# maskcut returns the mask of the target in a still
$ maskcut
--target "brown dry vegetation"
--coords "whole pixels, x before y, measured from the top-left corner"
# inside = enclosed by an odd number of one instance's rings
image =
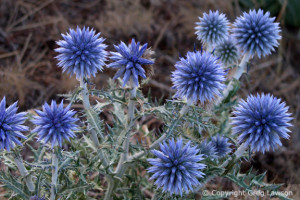
[[[170,76],[180,52],[181,56],[193,48],[194,42],[199,49],[201,44],[196,39],[194,32],[194,24],[202,14],[210,9],[217,10],[226,13],[231,22],[241,14],[241,9],[237,4],[237,0],[228,1],[220,0],[208,0],[204,1],[194,0],[187,1],[175,0],[87,0],[0,0],[0,98],[6,96],[10,103],[17,100],[22,110],[34,108],[51,99],[58,99],[57,94],[64,93],[74,89],[78,84],[75,79],[61,73],[61,69],[56,66],[55,54],[53,50],[56,46],[55,41],[60,39],[60,34],[66,32],[70,27],[85,26],[93,27],[98,31],[102,32],[102,36],[107,38],[106,42],[111,50],[113,44],[121,40],[127,42],[134,37],[143,43],[148,42],[155,52],[156,62],[152,79],[144,90],[146,93],[150,86],[153,94],[158,97],[164,96],[168,97],[172,94]],[[294,199],[300,199],[299,191],[300,173],[300,70],[300,44],[299,30],[288,29],[282,22],[282,36],[280,48],[272,55],[260,60],[256,59],[252,60],[249,74],[242,78],[241,89],[239,93],[242,98],[251,93],[262,92],[270,92],[286,101],[294,117],[291,140],[284,142],[285,146],[276,152],[263,155],[257,155],[251,163],[260,172],[268,169],[267,182],[286,183],[284,190],[294,190]],[[93,80],[98,88],[105,87],[107,80],[114,72],[105,68],[104,73],[100,73]],[[224,180],[215,180],[211,182],[211,187],[223,188]],[[285,12],[285,8],[283,7],[277,20],[281,22]],[[237,186],[228,186],[233,190]],[[245,162],[245,169],[250,164]]]

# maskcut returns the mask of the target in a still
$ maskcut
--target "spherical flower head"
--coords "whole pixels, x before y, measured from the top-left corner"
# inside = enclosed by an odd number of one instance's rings
[[[288,139],[290,130],[289,131],[288,127],[292,126],[289,122],[292,120],[291,115],[288,111],[286,104],[279,99],[269,94],[263,94],[261,95],[257,94],[257,96],[249,95],[246,101],[242,100],[235,109],[236,110],[232,113],[236,116],[232,118],[233,134],[239,134],[238,140],[241,143],[245,142],[246,145],[250,145],[251,150],[264,153],[266,151],[273,150],[282,145],[280,138]]]
[[[259,57],[271,54],[271,51],[274,51],[274,47],[276,47],[279,45],[278,40],[281,39],[280,32],[279,23],[274,23],[275,17],[271,18],[269,11],[264,14],[263,10],[259,9],[258,11],[252,10],[248,13],[243,12],[243,16],[238,17],[234,23],[233,34],[237,41],[237,45],[246,53],[248,53],[253,57],[256,53]]]
[[[167,143],[160,144],[161,151],[155,150],[150,151],[158,158],[148,159],[149,162],[152,166],[147,171],[153,174],[150,180],[156,179],[155,183],[158,187],[163,189],[163,192],[167,191],[171,194],[179,194],[182,196],[183,192],[189,193],[189,190],[193,191],[193,187],[198,185],[201,183],[196,179],[204,177],[204,173],[200,171],[207,166],[199,162],[204,159],[202,154],[198,154],[199,150],[195,147],[191,147],[189,141],[185,146],[180,138],[175,144],[174,139],[169,140],[169,145],[165,144]]]
[[[229,23],[228,19],[226,18],[225,14],[219,14],[219,11],[212,12],[210,9],[209,13],[210,14],[204,13],[202,19],[200,16],[199,18],[200,22],[196,22],[196,28],[195,26],[197,36],[197,40],[198,39],[207,44],[211,46],[212,45],[213,46],[221,42],[228,37]]]
[[[31,121],[38,126],[32,131],[38,133],[38,140],[45,144],[51,141],[51,147],[57,146],[57,144],[61,147],[64,139],[70,141],[69,137],[70,138],[76,137],[73,131],[78,131],[77,125],[75,123],[78,119],[73,117],[76,112],[70,109],[71,104],[65,108],[63,106],[63,100],[58,106],[55,101],[51,101],[51,106],[46,103],[43,106],[43,111],[37,110],[35,112],[39,115],[34,117],[35,119]]]
[[[211,141],[209,141],[205,140],[201,142],[199,146],[200,153],[204,155],[204,157],[211,158],[209,159],[213,159],[217,158],[217,154],[215,146],[213,145]]]
[[[108,52],[104,49],[108,46],[103,43],[105,39],[99,37],[100,33],[95,34],[95,30],[87,28],[80,29],[78,26],[76,30],[70,29],[66,35],[62,33],[63,40],[59,40],[57,43],[60,47],[54,50],[60,54],[56,57],[59,61],[58,66],[62,68],[64,73],[66,71],[68,74],[73,75],[75,74],[78,80],[95,76],[98,70],[102,71],[102,67],[105,63]]]
[[[215,55],[220,58],[221,62],[226,66],[232,65],[238,61],[239,57],[238,49],[233,41],[233,39],[231,38],[225,40],[216,46],[215,51]]]
[[[196,51],[194,52],[188,52],[186,58],[181,57],[179,62],[178,60],[175,65],[176,70],[172,74],[173,88],[177,90],[175,96],[175,97],[186,98],[191,102],[195,102],[199,99],[201,103],[212,100],[216,95],[221,95],[220,90],[224,89],[225,87],[224,83],[225,79],[225,74],[224,70],[218,62],[216,57],[209,53]]]
[[[28,131],[28,127],[24,126],[23,123],[25,122],[26,118],[26,112],[17,113],[17,102],[11,105],[7,108],[6,107],[6,98],[4,97],[1,102],[0,105],[0,150],[5,149],[9,152],[11,149],[15,147],[15,144],[18,145],[22,146],[22,144],[18,139],[18,138],[27,139],[27,137],[22,134],[21,131]]]
[[[139,76],[145,79],[146,78],[144,66],[147,65],[151,65],[155,63],[151,60],[144,57],[143,57],[148,45],[147,43],[140,47],[140,42],[136,43],[134,39],[133,38],[131,44],[127,46],[124,42],[122,42],[118,45],[114,45],[115,48],[117,52],[111,52],[112,56],[110,57],[114,62],[110,63],[108,66],[110,68],[120,68],[112,79],[116,79],[120,77],[123,77],[123,88],[131,78],[135,87],[139,86],[138,79]]]
[[[216,151],[217,157],[220,158],[224,157],[231,152],[230,145],[232,145],[228,142],[228,138],[223,137],[223,136],[218,135],[213,137],[212,136],[211,141],[212,145],[215,147]]]

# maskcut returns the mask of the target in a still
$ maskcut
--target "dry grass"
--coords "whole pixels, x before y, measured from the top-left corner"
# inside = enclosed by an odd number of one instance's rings
[[[60,69],[56,67],[54,48],[56,48],[55,41],[60,38],[60,33],[66,32],[69,27],[84,26],[94,27],[97,31],[101,31],[112,49],[112,44],[121,41],[129,41],[133,36],[142,42],[148,42],[156,52],[156,63],[154,67],[154,75],[148,86],[143,89],[146,93],[150,86],[154,95],[167,97],[172,93],[170,75],[179,53],[182,55],[193,48],[194,42],[199,49],[201,44],[197,41],[194,32],[194,24],[202,13],[211,9],[217,9],[225,13],[231,21],[241,13],[241,9],[230,1],[218,0],[203,1],[195,0],[186,1],[176,0],[169,1],[163,0],[142,0],[138,1],[122,0],[47,0],[43,1],[33,0],[1,0],[0,5],[0,97],[7,96],[10,103],[18,99],[22,110],[29,109],[39,106],[45,101],[58,98],[55,94],[68,92],[76,87],[77,83],[74,79],[62,74]],[[240,92],[240,97],[246,97],[249,93],[262,92],[269,92],[284,99],[290,107],[290,111],[294,114],[294,125],[291,141],[284,141],[286,147],[275,153],[256,156],[254,162],[258,162],[257,170],[269,169],[268,181],[283,182],[287,183],[286,188],[298,188],[288,183],[299,183],[299,171],[300,117],[300,59],[300,37],[293,31],[283,27],[283,37],[280,47],[276,53],[262,60],[253,60],[251,66],[248,77],[244,76]],[[99,74],[94,81],[98,88],[105,87],[107,79],[115,72],[106,69],[103,73]],[[285,14],[285,4],[283,4],[278,20]],[[274,158],[268,163],[269,158]]]

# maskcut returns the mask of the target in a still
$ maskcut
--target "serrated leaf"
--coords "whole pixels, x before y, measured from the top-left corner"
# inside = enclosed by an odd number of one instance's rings
[[[4,183],[4,186],[15,192],[21,197],[26,200],[30,198],[30,195],[26,192],[23,190],[24,186],[23,184],[17,182],[12,176],[8,175],[8,176],[2,172],[0,172],[0,182]]]
[[[97,151],[97,149],[94,144],[92,140],[91,140],[87,137],[84,135],[83,136],[84,140],[88,146],[94,150],[96,153]]]
[[[91,126],[91,128],[93,128],[99,136],[103,139],[104,137],[102,133],[102,128],[101,126],[102,122],[100,118],[96,112],[91,108],[85,110],[88,122]]]

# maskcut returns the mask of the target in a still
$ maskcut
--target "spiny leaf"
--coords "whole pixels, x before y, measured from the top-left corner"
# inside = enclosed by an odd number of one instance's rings
[[[103,139],[104,137],[102,133],[102,128],[101,126],[102,122],[97,113],[92,108],[88,109],[85,109],[88,122],[91,126],[91,128],[93,128],[99,136]]]
[[[15,192],[21,197],[26,200],[30,198],[30,196],[24,189],[24,185],[16,181],[15,178],[10,175],[7,175],[3,173],[5,172],[0,172],[0,182],[4,183],[4,187],[6,187]]]

